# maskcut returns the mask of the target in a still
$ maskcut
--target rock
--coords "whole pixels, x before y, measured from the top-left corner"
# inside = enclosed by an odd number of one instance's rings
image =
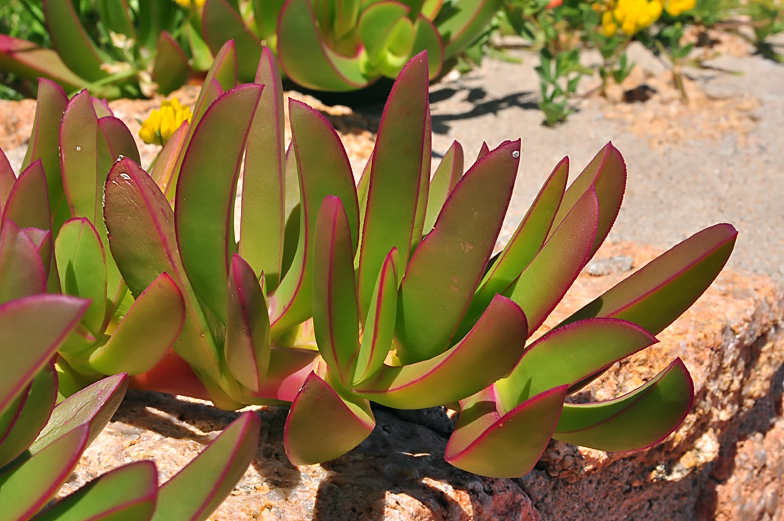
[[[725,272],[697,303],[659,337],[661,342],[621,363],[584,391],[596,401],[626,393],[659,373],[674,357],[681,357],[695,379],[696,405],[680,429],[658,446],[633,454],[612,454],[553,441],[534,471],[520,479],[494,479],[472,475],[445,464],[442,456],[451,422],[442,409],[400,412],[381,407],[373,408],[378,424],[372,435],[354,450],[340,458],[320,465],[293,467],[285,457],[282,440],[286,409],[275,407],[254,408],[262,420],[261,442],[254,462],[234,492],[210,519],[239,521],[255,519],[380,520],[695,520],[784,520],[784,418],[782,414],[782,381],[784,377],[784,338],[780,333],[784,310],[782,292],[764,277]],[[108,427],[88,450],[63,493],[73,491],[90,479],[118,465],[141,459],[153,459],[159,467],[161,482],[170,478],[237,416],[193,400],[155,393],[131,391]],[[601,276],[582,275],[541,330],[543,331],[630,274],[620,269]],[[653,248],[629,243],[602,246],[596,259],[631,258],[636,270],[658,254]]]

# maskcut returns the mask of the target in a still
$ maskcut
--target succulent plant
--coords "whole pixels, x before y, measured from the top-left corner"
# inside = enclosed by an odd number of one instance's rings
[[[31,42],[0,34],[0,66],[31,82],[41,77],[56,81],[70,94],[86,87],[96,96],[108,98],[150,96],[155,92],[167,94],[181,87],[195,71],[205,71],[226,41],[233,40],[237,46],[239,79],[246,82],[253,82],[263,43],[275,51],[286,74],[302,86],[318,90],[345,91],[365,87],[383,75],[393,79],[411,57],[422,50],[429,51],[431,80],[456,64],[455,58],[482,34],[501,5],[501,0],[317,0],[255,0],[241,3],[236,0],[209,0],[197,2],[162,0],[131,2],[124,0],[93,0],[81,3],[81,11],[69,0],[44,0],[42,6],[53,49],[43,48]]]
[[[0,67],[32,83],[39,77],[55,81],[70,93],[89,87],[93,95],[110,98],[150,96],[155,92],[166,94],[180,87],[189,79],[192,70],[202,71],[209,67],[211,55],[200,34],[197,12],[181,8],[171,0],[154,0],[139,2],[130,2],[126,0],[90,0],[76,4],[70,0],[45,0],[37,5],[31,5],[28,9],[42,11],[53,49],[43,48],[31,42],[6,35],[0,35]]]
[[[349,91],[365,87],[383,75],[394,79],[409,60],[421,51],[427,50],[429,58],[429,75],[432,80],[456,64],[455,57],[480,37],[502,4],[501,0],[256,0],[252,2],[254,17],[248,24],[237,5],[228,0],[205,0],[202,14],[204,39],[214,53],[228,40],[234,40],[238,48],[240,81],[252,81],[263,45],[270,47],[275,53],[285,74],[299,85],[316,90]]]
[[[73,219],[60,228],[55,245],[70,225],[79,231],[118,273],[129,294],[106,292],[103,319],[92,322],[102,338],[84,351],[60,351],[72,382],[99,378],[102,368],[91,364],[93,354],[113,341],[140,301],[160,310],[137,327],[150,342],[129,343],[104,355],[114,371],[144,359],[151,368],[131,376],[131,386],[210,399],[219,407],[233,409],[249,404],[291,404],[284,437],[288,457],[297,464],[327,461],[355,447],[375,426],[370,401],[404,410],[445,405],[461,412],[445,455],[448,461],[471,472],[497,476],[519,476],[529,472],[551,437],[606,450],[636,450],[657,442],[678,426],[690,408],[693,393],[688,373],[679,360],[639,390],[610,402],[584,405],[565,403],[566,397],[602,374],[613,363],[655,342],[654,336],[687,309],[710,284],[728,259],[737,233],[730,225],[714,225],[679,244],[546,334],[537,331],[607,236],[620,207],[627,173],[620,153],[608,143],[567,189],[568,159],[559,162],[506,247],[492,256],[517,176],[521,141],[506,141],[491,151],[487,145],[464,175],[462,146],[455,142],[430,180],[431,137],[426,53],[417,54],[401,71],[385,107],[375,148],[357,186],[337,133],[322,115],[301,102],[289,100],[292,143],[286,151],[283,140],[283,93],[272,51],[263,49],[255,83],[234,87],[235,47],[229,42],[219,51],[194,109],[192,123],[184,122],[163,147],[148,175],[138,164],[124,126],[84,93],[64,104],[62,94],[41,96],[29,161],[56,157],[55,137],[60,113],[40,109],[58,98],[65,110],[60,135],[63,189]],[[104,271],[81,267],[82,255],[54,256],[72,261],[72,275]],[[83,298],[90,284],[72,284],[60,273],[63,289]],[[146,297],[165,280],[172,300],[161,306],[161,295]]]
[[[58,348],[89,308],[89,301],[62,295],[34,294],[8,299],[16,291],[26,292],[33,286],[24,284],[25,264],[31,263],[34,271],[43,264],[25,256],[26,243],[41,230],[25,229],[15,236],[18,227],[8,219],[4,224],[0,251],[2,280],[0,286],[0,389],[0,504],[4,519],[19,521],[119,519],[183,521],[204,520],[218,507],[243,475],[256,451],[258,441],[259,419],[252,413],[246,413],[230,426],[184,469],[159,488],[156,466],[150,460],[132,463],[106,473],[54,504],[49,503],[74,470],[83,452],[98,435],[120,405],[128,384],[127,374],[111,376],[89,386],[56,405],[58,380],[53,358]],[[43,272],[39,272],[39,287],[45,283]]]

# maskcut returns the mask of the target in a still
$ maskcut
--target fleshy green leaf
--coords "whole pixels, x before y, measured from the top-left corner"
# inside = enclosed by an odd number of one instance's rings
[[[206,334],[208,327],[195,295],[182,268],[177,246],[174,227],[174,214],[168,202],[155,183],[138,165],[126,158],[115,163],[108,176],[105,191],[105,219],[109,231],[112,253],[133,295],[138,297],[161,273],[168,273],[177,284],[184,296],[186,308],[186,320],[174,349],[203,375],[220,382],[220,374],[217,362],[220,358],[211,334]]]
[[[158,474],[155,464],[151,461],[138,461],[126,465],[106,473],[91,481],[78,490],[36,516],[32,521],[142,521],[150,519],[156,507]]]
[[[53,411],[49,421],[33,444],[29,448],[30,453],[34,455],[45,449],[70,432],[84,426],[88,428],[88,445],[97,437],[112,417],[122,401],[128,386],[128,378],[126,374],[119,374],[102,379],[74,394],[56,406]]]
[[[452,15],[443,21],[437,21],[438,30],[447,40],[444,55],[445,59],[449,59],[466,49],[485,29],[502,4],[502,0],[462,0],[453,7],[454,11]]]
[[[336,377],[345,386],[349,386],[354,378],[359,347],[357,303],[354,271],[353,267],[354,249],[346,213],[338,197],[330,196],[323,200],[317,219],[314,231],[313,292],[313,321],[317,343],[322,357]]]
[[[167,32],[163,30],[158,41],[154,64],[152,70],[152,78],[158,85],[157,91],[164,96],[176,90],[186,83],[190,75],[190,67],[188,63],[188,58],[183,50],[174,38]]]
[[[252,116],[260,99],[262,87],[254,84],[238,86],[220,96],[205,113],[193,135],[185,155],[178,183],[175,206],[175,224],[182,263],[196,293],[225,325],[226,311],[230,246],[233,242],[234,197],[239,171]]]
[[[75,74],[90,81],[96,81],[107,77],[108,73],[100,67],[107,61],[96,46],[90,39],[83,27],[71,0],[43,0],[43,9],[50,37],[54,48],[65,63]]]
[[[288,0],[282,8],[278,19],[277,40],[277,52],[281,67],[288,77],[302,86],[313,89],[339,92],[358,89],[368,85],[370,81],[365,77],[360,59],[356,57],[347,58],[334,52],[322,41],[309,0]]]
[[[427,50],[429,66],[429,78],[434,81],[442,72],[444,60],[444,46],[442,38],[434,24],[425,17],[420,16],[416,21],[414,25],[415,35],[411,54],[415,54]]]
[[[626,181],[626,167],[620,152],[609,142],[594,158],[569,187],[564,195],[559,209],[554,219],[549,236],[552,236],[558,225],[563,221],[570,210],[583,196],[587,192],[594,188],[599,204],[599,217],[596,235],[590,256],[596,252],[608,234],[618,214],[623,197]]]
[[[690,307],[710,285],[726,263],[733,249],[737,235],[735,228],[728,224],[719,224],[701,231],[675,246],[579,310],[562,323],[567,323],[591,317],[614,317],[634,322],[653,334],[660,332]]]
[[[48,192],[45,174],[40,160],[31,165],[21,173],[9,195],[2,212],[2,221],[9,219],[22,228],[32,227],[46,230],[50,230],[50,220]]]
[[[595,194],[592,190],[585,193],[574,206],[528,266],[512,285],[502,293],[515,301],[526,313],[531,331],[535,331],[541,324],[562,298],[588,260],[594,240],[599,214],[598,202]]]
[[[268,291],[273,292],[281,278],[284,230],[286,188],[285,167],[283,91],[277,64],[270,50],[265,48],[262,53],[255,79],[257,83],[265,85],[248,134],[243,174],[241,219],[239,253],[253,268],[257,274],[264,272]]]
[[[495,294],[505,291],[526,268],[540,251],[546,239],[564,192],[568,175],[568,158],[564,158],[556,167],[544,185],[513,235],[496,261],[485,275],[473,299],[466,315],[470,317],[477,316],[479,312],[485,308]]]
[[[270,324],[264,292],[251,266],[238,255],[234,254],[230,268],[228,286],[228,308],[224,352],[227,366],[238,381],[252,391],[258,391],[266,375],[270,359]]]
[[[35,118],[27,151],[22,166],[23,170],[40,158],[46,175],[49,194],[49,204],[52,215],[52,229],[55,236],[64,222],[70,218],[70,212],[64,195],[63,182],[60,170],[59,139],[60,123],[68,102],[68,97],[59,85],[49,80],[39,79]]]
[[[46,271],[37,248],[28,235],[21,230],[11,221],[5,221],[0,237],[0,304],[22,297],[46,292]]]
[[[177,285],[167,273],[163,273],[137,298],[107,342],[91,354],[88,363],[92,369],[107,375],[123,372],[133,375],[148,371],[158,363],[173,345],[179,336],[185,319],[185,306],[183,297]]]
[[[393,30],[398,21],[406,16],[410,10],[408,6],[396,1],[387,0],[370,4],[362,11],[357,28],[369,60],[373,62],[379,59],[386,50],[389,44],[388,39],[393,34]]]
[[[96,3],[101,16],[101,20],[109,29],[115,33],[122,34],[129,38],[135,39],[136,35],[131,14],[132,12],[129,7],[127,0],[98,0]]]
[[[22,464],[7,470],[0,477],[0,485],[4,493],[0,496],[0,509],[6,519],[13,520],[27,519],[42,508],[68,478],[78,463],[82,453],[88,445],[88,426],[80,425]]]
[[[225,0],[208,0],[204,5],[202,16],[203,37],[213,53],[217,53],[225,42],[233,40],[236,46],[238,69],[238,79],[242,82],[251,82],[254,78],[261,54],[262,46],[259,40],[246,26],[240,14]]]
[[[449,195],[463,175],[464,163],[464,155],[462,146],[455,140],[447,152],[442,159],[431,181],[428,197],[426,216],[424,224],[424,232],[428,234],[433,227],[444,203]]]
[[[583,404],[566,404],[554,435],[558,440],[606,451],[630,451],[643,449],[660,442],[682,423],[692,406],[694,396],[693,383],[688,371],[679,357],[649,382],[631,393],[607,402]]]
[[[557,386],[568,385],[568,392],[573,393],[615,362],[651,345],[658,341],[642,328],[632,323],[615,319],[588,319],[550,331],[527,348],[521,360],[508,376],[495,383],[503,411],[508,411],[535,395]]]
[[[187,138],[190,132],[190,122],[184,121],[180,127],[175,131],[156,157],[154,164],[149,174],[159,187],[164,194],[174,193],[174,189],[170,186],[176,182],[178,174],[176,170],[180,166],[179,162],[181,158]]]
[[[39,372],[28,386],[16,399],[12,408],[7,408],[0,417],[0,469],[12,461],[26,450],[35,439],[46,424],[57,399],[57,390],[58,380],[54,366],[51,362]]]
[[[225,429],[205,450],[159,489],[158,504],[152,521],[204,521],[226,498],[246,471],[256,453],[259,440],[260,420],[254,412],[246,412]]]
[[[364,329],[357,361],[357,369],[353,383],[361,382],[381,368],[392,345],[396,321],[397,309],[398,271],[399,257],[397,250],[393,249],[386,258],[379,274]]]
[[[99,187],[96,166],[98,121],[91,99],[87,91],[82,91],[70,100],[63,116],[60,131],[60,142],[61,164],[63,184],[72,215],[76,217],[87,217],[93,224],[97,223],[99,204]]]
[[[290,407],[284,431],[284,446],[289,460],[296,465],[303,465],[319,463],[339,457],[355,447],[370,435],[375,425],[375,420],[367,400],[341,395],[325,381],[312,371]],[[316,437],[313,432],[319,432]]]
[[[387,406],[405,409],[425,408],[452,403],[478,392],[509,372],[523,352],[527,329],[525,315],[515,303],[505,297],[498,295],[471,331],[457,344],[445,352],[431,359],[403,366],[384,366],[371,378],[356,386],[354,390],[358,395]]]
[[[361,317],[366,317],[379,271],[389,251],[396,247],[400,255],[400,270],[405,272],[411,247],[419,194],[429,113],[428,106],[428,96],[427,59],[425,53],[414,57],[401,72],[392,90],[385,106],[374,150],[369,182],[367,207],[364,219],[360,256],[358,286]]]
[[[270,299],[270,313],[272,325],[272,337],[276,338],[293,326],[308,319],[312,312],[312,272],[314,231],[319,209],[324,198],[331,195],[339,197],[346,211],[351,236],[352,248],[356,248],[358,233],[358,206],[353,177],[347,155],[335,130],[321,114],[303,103],[290,99],[289,111],[292,130],[292,139],[300,180],[301,217],[298,247],[291,267]]]
[[[434,228],[417,248],[408,265],[400,290],[396,334],[401,346],[397,354],[404,363],[421,361],[441,353],[447,348],[481,279],[501,228],[512,193],[517,172],[520,145],[519,141],[504,143],[475,164],[455,187],[440,213]]]
[[[16,176],[4,152],[0,148],[0,215],[2,214],[5,203],[11,192],[16,181]]]
[[[11,37],[0,33],[0,67],[5,71],[11,72],[28,80],[34,80],[39,77],[43,80],[55,82],[69,91],[75,91],[86,86],[88,82],[70,70],[56,51],[42,48],[32,42]]]
[[[531,471],[548,445],[560,417],[566,390],[565,385],[544,392],[521,404],[503,416],[498,415],[494,401],[490,400],[478,401],[462,411],[454,432],[450,438],[445,451],[445,460],[452,465],[472,473],[500,478],[521,477]]]
[[[289,348],[280,348],[272,347],[270,354],[270,362],[266,377],[262,382],[258,392],[251,393],[243,397],[247,403],[288,405],[293,401],[316,363],[320,361],[318,351],[311,349]]]
[[[82,218],[75,218],[64,224],[55,242],[55,256],[60,277],[60,284],[64,294],[92,300],[91,304],[81,321],[94,336],[102,332],[106,314],[107,294],[107,270],[104,250],[97,232],[89,220]]]

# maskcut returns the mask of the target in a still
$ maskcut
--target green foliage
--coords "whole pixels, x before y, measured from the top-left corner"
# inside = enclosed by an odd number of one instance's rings
[[[193,120],[172,133],[149,176],[133,159],[139,157],[124,125],[85,92],[70,99],[50,81],[39,90],[39,106],[61,106],[62,114],[38,112],[25,173],[16,181],[6,167],[4,213],[30,218],[59,214],[48,206],[64,197],[71,215],[39,236],[7,223],[3,241],[30,261],[8,263],[6,280],[31,282],[9,285],[11,292],[42,291],[50,278],[45,266],[56,267],[55,290],[92,300],[59,350],[58,367],[63,395],[117,370],[131,372],[133,386],[209,399],[221,408],[234,409],[250,404],[291,404],[283,441],[292,463],[316,463],[337,457],[359,444],[375,427],[371,402],[409,410],[446,404],[462,412],[445,457],[459,468],[493,476],[521,476],[530,470],[552,436],[607,450],[636,450],[657,442],[678,426],[691,407],[691,378],[679,359],[636,392],[611,402],[574,406],[564,400],[617,361],[653,343],[655,335],[690,306],[718,274],[733,248],[736,232],[730,225],[716,225],[686,240],[578,312],[544,337],[535,334],[608,234],[619,210],[626,182],[625,162],[611,143],[604,147],[567,189],[568,159],[558,164],[507,246],[495,257],[491,257],[511,198],[520,159],[520,141],[505,141],[491,151],[487,146],[464,174],[462,147],[455,142],[431,181],[431,128],[428,95],[429,66],[425,52],[416,56],[402,69],[385,107],[371,161],[357,186],[338,134],[321,114],[299,101],[288,102],[292,142],[285,148],[281,82],[271,50],[263,48],[255,83],[235,86],[235,46],[229,43],[220,50],[194,108]],[[53,145],[61,150],[60,179],[45,171],[37,159],[48,158]],[[554,58],[542,74],[553,76],[577,68],[572,60]],[[235,208],[240,208],[240,229],[235,231]],[[241,166],[243,191],[237,196]]]
[[[469,54],[477,55],[475,40],[486,40],[490,33],[488,26],[503,0],[433,0],[414,2],[362,2],[358,0],[286,0],[241,2],[222,0],[195,2],[107,0],[45,0],[42,4],[26,0],[16,0],[5,8],[9,19],[0,26],[0,61],[11,87],[26,95],[34,90],[37,77],[53,79],[71,94],[87,86],[94,95],[107,98],[151,96],[155,92],[167,94],[182,86],[193,72],[204,72],[225,42],[235,41],[239,79],[245,82],[253,81],[263,44],[275,51],[287,75],[301,85],[319,90],[346,91],[365,87],[382,76],[395,77],[410,58],[425,49],[431,57],[429,76],[435,78],[456,64],[458,54],[470,48]]]
[[[564,120],[572,112],[571,103],[578,94],[578,86],[581,80],[596,73],[601,81],[600,92],[604,92],[609,82],[622,83],[635,65],[627,61],[626,48],[633,41],[639,41],[656,54],[665,57],[672,66],[674,84],[685,98],[680,69],[685,65],[701,66],[700,62],[690,58],[694,43],[683,43],[686,28],[694,27],[699,35],[710,29],[730,32],[750,41],[763,55],[780,62],[784,59],[766,39],[784,30],[784,9],[771,0],[755,0],[748,2],[733,0],[678,0],[653,0],[647,4],[650,11],[660,13],[637,24],[624,27],[618,18],[619,13],[627,18],[639,17],[642,4],[624,0],[603,0],[592,3],[570,0],[549,2],[545,0],[506,0],[499,14],[501,33],[520,35],[540,56],[540,64],[536,69],[540,78],[541,94],[540,109],[545,113],[545,124],[551,125]],[[587,49],[597,49],[603,58],[601,63],[588,69],[580,65],[580,54]],[[751,39],[743,29],[745,25],[752,28],[755,36]]]

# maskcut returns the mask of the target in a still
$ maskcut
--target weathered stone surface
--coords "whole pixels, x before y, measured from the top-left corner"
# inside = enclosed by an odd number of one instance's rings
[[[553,442],[534,472],[516,482],[529,494],[544,519],[666,520],[775,520],[784,519],[784,484],[782,480],[784,440],[782,412],[782,381],[784,377],[784,338],[780,333],[783,318],[782,293],[766,278],[725,272],[692,308],[659,336],[660,343],[620,363],[586,390],[594,400],[604,400],[630,391],[660,372],[674,357],[681,357],[694,379],[696,397],[694,407],[681,428],[659,446],[634,454],[612,454]],[[631,272],[597,277],[581,276],[547,324],[552,325],[626,276]],[[620,244],[603,247],[596,258],[627,256],[633,257],[635,270],[654,257],[654,249],[632,244]]]
[[[611,454],[553,441],[534,472],[517,480],[483,478],[448,466],[442,458],[451,421],[441,409],[401,412],[376,407],[377,428],[365,442],[345,456],[322,465],[294,467],[286,459],[281,441],[286,408],[257,408],[262,421],[261,441],[256,458],[239,486],[211,519],[218,520],[284,519],[347,520],[694,520],[784,520],[784,418],[782,414],[782,381],[784,377],[784,338],[779,333],[784,315],[782,293],[765,277],[751,277],[728,272],[677,322],[659,335],[660,343],[617,365],[584,392],[597,401],[624,394],[651,378],[679,355],[693,374],[697,400],[683,426],[659,446],[634,454]],[[155,459],[164,482],[191,459],[236,416],[199,403],[162,394],[131,391],[108,428],[88,450],[64,493],[117,465],[141,459]],[[545,326],[549,327],[631,273],[625,260],[602,276],[583,274]],[[657,254],[652,248],[631,244],[603,246],[597,259],[630,257],[636,270]]]

